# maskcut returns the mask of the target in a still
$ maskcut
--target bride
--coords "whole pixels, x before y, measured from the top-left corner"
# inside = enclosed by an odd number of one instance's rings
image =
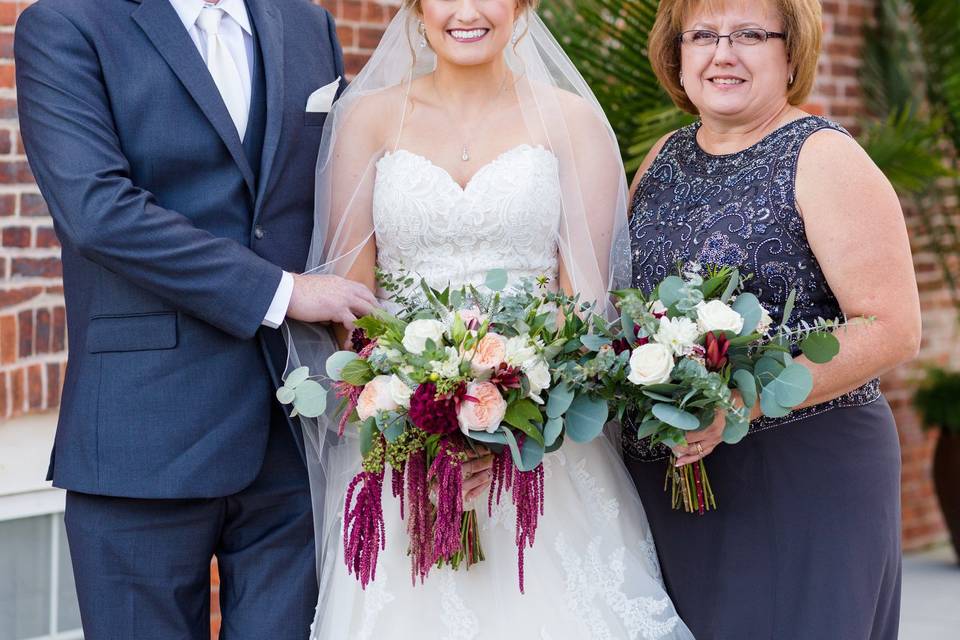
[[[608,304],[607,290],[628,278],[629,256],[624,246],[626,184],[614,136],[595,98],[534,11],[535,0],[406,0],[369,62],[328,116],[318,166],[316,223],[309,265],[316,271],[341,274],[376,288],[375,271],[415,273],[437,288],[483,283],[489,269],[507,269],[511,283],[545,275],[553,286],[580,293],[583,299]],[[386,550],[380,554],[375,580],[364,590],[343,564],[342,511],[347,484],[360,467],[356,438],[336,439],[336,424],[329,416],[303,422],[308,443],[317,528],[320,598],[311,637],[325,640],[517,638],[564,639],[692,639],[665,592],[646,516],[612,441],[601,438],[587,445],[570,443],[544,459],[546,505],[534,547],[525,553],[525,594],[518,590],[514,508],[508,498],[487,514],[485,492],[490,480],[483,459],[475,461],[464,488],[468,499],[476,498],[486,560],[466,570],[434,569],[424,582],[413,584],[400,510],[385,481]],[[317,372],[337,345],[320,327],[290,326],[291,368],[305,363]]]

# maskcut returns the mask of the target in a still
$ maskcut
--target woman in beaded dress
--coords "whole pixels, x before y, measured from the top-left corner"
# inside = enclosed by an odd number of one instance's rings
[[[700,116],[700,121],[664,137],[650,152],[633,185],[630,218],[634,286],[647,291],[683,263],[734,265],[754,277],[746,284],[780,323],[785,299],[795,289],[797,302],[788,325],[823,317],[873,318],[840,331],[841,354],[820,366],[797,356],[813,373],[815,386],[805,406],[778,421],[754,413],[749,436],[736,446],[719,446],[724,416],[675,451],[683,465],[705,457],[719,508],[701,517],[672,510],[662,487],[669,450],[635,439],[625,427],[625,459],[645,506],[656,539],[665,581],[678,611],[698,640],[891,640],[897,637],[900,593],[900,452],[893,416],[879,389],[877,376],[915,356],[920,340],[919,301],[902,211],[890,184],[842,127],[797,109],[812,87],[821,37],[820,3],[816,0],[721,1],[663,0],[650,40],[650,57],[662,83],[680,107]]]

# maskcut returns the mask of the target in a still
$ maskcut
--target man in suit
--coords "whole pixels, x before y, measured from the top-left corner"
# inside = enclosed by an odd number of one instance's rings
[[[305,0],[41,0],[24,11],[16,27],[15,52],[21,130],[28,158],[61,240],[70,353],[49,477],[67,490],[66,522],[86,639],[209,638],[209,561],[218,556],[223,638],[306,638],[317,596],[310,496],[299,428],[291,423],[273,398],[286,352],[277,326],[287,317],[306,322],[349,322],[376,303],[366,288],[334,277],[301,275],[311,239],[315,165],[325,110],[306,110],[309,97],[344,74],[331,15]]]

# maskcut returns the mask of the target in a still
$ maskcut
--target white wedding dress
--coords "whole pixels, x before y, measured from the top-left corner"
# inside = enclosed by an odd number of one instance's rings
[[[515,537],[515,511],[507,495],[488,517],[485,497],[476,504],[486,560],[468,570],[434,569],[423,584],[412,585],[406,531],[386,473],[383,499],[387,547],[380,555],[375,579],[364,592],[343,564],[342,535],[329,535],[327,552],[328,578],[311,637],[326,640],[466,640],[470,639],[579,640],[675,640],[693,638],[677,615],[662,585],[653,539],[639,498],[614,446],[602,437],[587,445],[567,442],[559,451],[545,456],[545,514],[540,520],[534,547],[525,553],[525,594],[519,594]],[[422,275],[435,287],[483,282],[488,270],[506,267],[512,280],[546,274],[555,282],[558,266],[556,234],[560,219],[560,191],[557,157],[542,147],[522,145],[507,151],[479,170],[464,188],[445,171],[421,156],[400,149],[384,156],[378,161],[373,200],[379,268],[392,273],[402,269]]]

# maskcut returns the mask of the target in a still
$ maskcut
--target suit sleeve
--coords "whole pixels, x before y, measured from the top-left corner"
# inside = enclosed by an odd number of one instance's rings
[[[281,280],[282,270],[235,241],[196,228],[186,216],[158,205],[154,196],[131,182],[129,164],[121,149],[96,51],[86,37],[64,15],[42,4],[34,4],[22,14],[15,31],[16,82],[21,133],[31,168],[54,219],[62,242],[85,257],[159,297],[171,305],[239,338],[251,338],[260,326]]]

